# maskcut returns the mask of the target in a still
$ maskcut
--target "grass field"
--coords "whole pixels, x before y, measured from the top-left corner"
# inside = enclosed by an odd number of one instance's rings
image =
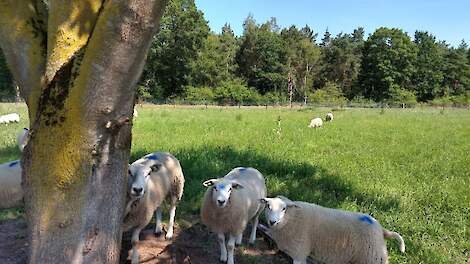
[[[310,201],[325,206],[369,213],[382,223],[385,228],[402,233],[408,250],[405,255],[399,254],[397,243],[390,241],[388,245],[392,263],[468,263],[470,255],[470,110],[460,109],[448,109],[444,110],[427,108],[407,109],[341,109],[334,111],[335,120],[316,130],[306,128],[311,117],[325,114],[329,109],[226,109],[170,108],[150,106],[139,108],[139,117],[134,121],[132,152],[132,160],[155,150],[172,152],[181,162],[187,181],[183,201],[178,209],[178,214],[197,214],[204,189],[200,183],[206,179],[222,176],[235,166],[250,166],[258,168],[266,176],[270,195],[282,194],[296,200]],[[15,143],[17,131],[27,123],[23,121],[17,125],[2,125],[0,132],[0,161],[4,162],[20,157]],[[21,210],[0,211],[0,218],[11,217],[21,214]],[[4,104],[0,106],[0,114],[5,113],[18,106]],[[25,108],[21,106],[19,112],[25,116]]]

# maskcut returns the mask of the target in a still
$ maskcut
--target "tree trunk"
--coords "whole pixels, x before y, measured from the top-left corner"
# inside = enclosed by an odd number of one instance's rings
[[[135,92],[134,88],[142,71],[146,54],[166,3],[164,0],[108,0],[66,1],[50,0],[47,7],[42,0],[6,0],[0,2],[2,13],[0,20],[0,43],[15,78],[28,105],[30,120],[30,140],[23,153],[23,187],[25,191],[25,206],[29,229],[29,263],[118,263],[121,244],[121,227],[126,190],[127,170],[131,140],[131,124]]]

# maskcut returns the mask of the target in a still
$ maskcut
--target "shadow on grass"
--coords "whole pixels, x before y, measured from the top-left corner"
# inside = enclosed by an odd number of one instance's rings
[[[282,195],[286,196],[293,200],[301,200],[316,203],[328,207],[336,208],[346,201],[354,201],[359,205],[372,205],[378,210],[386,212],[399,208],[399,200],[394,197],[376,198],[382,195],[363,193],[352,186],[341,177],[328,173],[326,169],[306,163],[289,160],[274,160],[270,157],[249,151],[240,151],[228,146],[206,146],[208,147],[180,149],[172,153],[180,160],[186,180],[183,200],[180,204],[179,212],[194,214],[198,214],[202,197],[205,191],[202,182],[207,179],[221,177],[233,168],[240,166],[257,168],[266,178],[269,196]],[[138,150],[132,153],[132,161],[147,154]]]

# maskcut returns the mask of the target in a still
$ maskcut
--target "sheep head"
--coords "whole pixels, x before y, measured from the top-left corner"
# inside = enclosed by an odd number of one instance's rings
[[[231,197],[232,190],[236,190],[244,187],[236,181],[220,178],[222,179],[211,179],[204,182],[203,185],[206,187],[211,188],[212,194],[212,200],[218,208],[222,208],[226,207],[230,200],[230,195]]]
[[[148,182],[152,173],[157,172],[161,168],[162,164],[158,161],[153,160],[149,160],[144,163],[133,164],[129,165],[129,170],[128,172],[129,176],[128,181],[129,193],[131,197],[136,198],[142,198],[147,191],[148,186]]]
[[[260,202],[266,205],[265,210],[266,219],[270,228],[274,228],[280,224],[283,220],[287,210],[292,207],[298,207],[296,204],[287,198],[282,196],[280,196],[273,198],[260,198]]]

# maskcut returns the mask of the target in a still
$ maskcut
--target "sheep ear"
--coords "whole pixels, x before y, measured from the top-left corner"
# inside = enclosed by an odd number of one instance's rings
[[[235,189],[240,189],[244,188],[244,186],[237,182],[232,182],[232,188]]]
[[[286,197],[281,195],[277,196],[277,198],[279,198],[284,202],[286,203],[287,208],[293,207],[298,208],[300,207],[292,201]]]
[[[210,180],[205,180],[207,181],[203,182],[203,186],[208,187],[213,186],[217,180],[218,179],[208,179]]]
[[[292,207],[296,208],[300,208],[300,206],[292,202],[288,203],[286,203],[287,208],[292,208]]]
[[[157,172],[162,166],[162,164],[160,163],[155,163],[155,164],[151,166],[151,170],[154,172]]]

